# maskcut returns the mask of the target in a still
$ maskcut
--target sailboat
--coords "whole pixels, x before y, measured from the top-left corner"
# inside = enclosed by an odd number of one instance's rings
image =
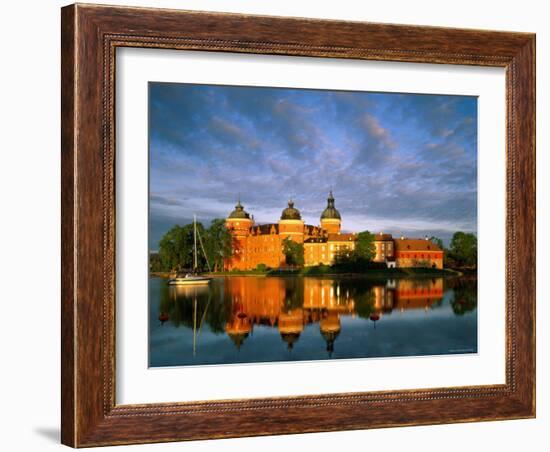
[[[198,274],[197,244],[197,236],[198,238],[210,272],[210,267],[200,235],[197,230],[196,223],[196,215],[194,215],[194,236],[193,259],[193,272],[182,275],[176,273],[175,276],[168,280],[169,285],[181,286],[200,285],[207,285],[212,278]]]

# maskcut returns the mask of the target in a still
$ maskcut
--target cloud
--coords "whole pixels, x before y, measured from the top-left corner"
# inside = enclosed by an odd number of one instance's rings
[[[380,125],[378,119],[369,114],[365,114],[362,119],[365,126],[368,132],[373,138],[378,140],[385,146],[390,149],[395,147],[395,144],[391,138],[389,131]]]
[[[292,89],[152,83],[150,87],[150,221],[155,237],[159,236],[158,229],[196,214],[206,220],[227,215],[232,209],[239,194],[248,211],[260,222],[276,221],[289,198],[293,198],[308,223],[317,224],[329,190],[334,189],[337,206],[343,216],[344,228],[415,231],[419,234],[462,229],[475,231],[477,219],[477,100],[472,97],[370,93]]]

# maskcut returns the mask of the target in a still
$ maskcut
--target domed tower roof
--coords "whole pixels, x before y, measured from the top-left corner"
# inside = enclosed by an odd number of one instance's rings
[[[281,220],[301,220],[301,215],[298,209],[294,208],[294,203],[292,200],[288,200],[288,207],[283,210],[281,216]]]
[[[297,342],[300,336],[300,333],[281,333],[281,337],[283,341],[287,344],[287,349],[290,350],[293,348],[295,342]]]
[[[229,214],[228,218],[243,219],[249,219],[250,215],[245,211],[243,206],[241,204],[240,200],[239,200],[235,207],[235,209]]]
[[[322,331],[321,334],[325,340],[327,345],[326,349],[329,355],[329,357],[331,357],[333,352],[334,352],[334,343],[340,333],[339,329],[338,331],[330,332],[326,332]]]
[[[335,207],[335,200],[333,196],[332,191],[330,191],[329,196],[327,199],[327,206],[323,212],[321,216],[321,220],[326,219],[336,219],[341,220],[341,217],[339,212]]]
[[[238,349],[240,349],[245,340],[249,335],[248,331],[245,333],[228,333],[229,336],[231,340],[237,348]]]

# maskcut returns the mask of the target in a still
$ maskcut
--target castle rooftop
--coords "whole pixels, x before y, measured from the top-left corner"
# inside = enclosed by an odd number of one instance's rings
[[[288,202],[288,207],[283,210],[281,216],[281,220],[301,220],[301,215],[299,211],[299,210],[294,207],[294,203],[291,199]]]

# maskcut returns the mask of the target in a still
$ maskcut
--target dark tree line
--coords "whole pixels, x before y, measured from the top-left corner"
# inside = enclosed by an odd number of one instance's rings
[[[152,271],[178,271],[189,270],[193,268],[194,228],[193,223],[182,226],[176,225],[164,234],[159,243],[159,251],[150,255],[150,267]],[[219,271],[223,269],[223,259],[230,257],[232,250],[231,245],[232,239],[223,219],[216,219],[211,222],[209,227],[205,228],[199,221],[196,225],[198,234],[202,240],[203,249],[197,238],[197,254],[198,268],[203,269],[210,267],[213,271]]]
[[[442,240],[436,237],[431,237],[431,241],[444,250],[444,266],[449,268],[473,269],[477,268],[477,238],[475,234],[458,231],[453,234],[449,248],[444,247]]]

